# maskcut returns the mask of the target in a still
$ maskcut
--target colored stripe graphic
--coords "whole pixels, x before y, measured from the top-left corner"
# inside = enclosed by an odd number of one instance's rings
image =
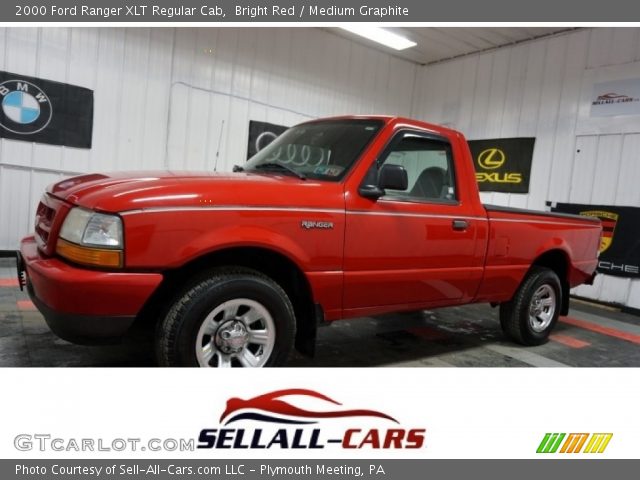
[[[568,434],[562,433],[546,433],[536,451],[536,453],[564,453],[570,454],[585,453],[603,453],[607,447],[613,435],[612,433],[572,433]],[[558,448],[562,442],[562,446],[558,452]],[[561,441],[566,437],[564,443]],[[587,444],[583,451],[585,443]]]
[[[579,453],[590,434],[586,433],[571,433],[561,448],[560,453]]]
[[[555,453],[566,435],[565,433],[547,433],[544,437],[537,450],[537,453]]]
[[[544,448],[548,441],[551,435],[550,433],[546,433],[542,441],[538,447],[536,451],[536,453],[543,453]]]
[[[613,435],[612,433],[594,433],[591,438],[587,446],[584,451],[584,453],[603,453],[610,441]]]

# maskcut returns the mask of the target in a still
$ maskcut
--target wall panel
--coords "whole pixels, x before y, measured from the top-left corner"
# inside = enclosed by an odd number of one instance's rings
[[[640,206],[640,190],[636,186],[640,180],[638,156],[640,149],[640,118],[629,116],[626,133],[603,135],[576,135],[584,73],[594,69],[629,64],[640,59],[640,28],[596,28],[580,30],[421,68],[418,72],[413,116],[433,123],[445,123],[461,130],[471,139],[518,136],[536,136],[531,176],[530,193],[526,195],[489,193],[481,193],[483,202],[542,210],[546,201]],[[575,290],[578,295],[640,308],[640,281],[600,275],[593,286],[582,286]],[[456,77],[462,71],[462,84]],[[443,106],[441,98],[451,106]],[[640,78],[640,63],[636,69]],[[457,98],[460,106],[454,106]]]
[[[410,115],[416,65],[318,29],[300,28],[188,28],[1,28],[0,33],[0,69],[83,86],[94,90],[93,149],[87,150],[0,139],[0,249],[15,248],[20,238],[32,230],[34,209],[46,185],[64,176],[82,172],[173,168],[182,169],[226,170],[245,160],[249,119],[289,125],[320,116],[356,113],[381,113]]]
[[[95,91],[93,149],[85,150],[0,139],[0,248],[15,248],[20,237],[31,230],[33,211],[44,186],[55,179],[78,172],[165,168],[227,170],[246,158],[248,122],[252,119],[288,125],[320,116],[360,113],[383,113],[411,116],[460,129],[469,138],[536,136],[530,195],[482,193],[482,201],[543,210],[546,200],[620,204],[640,206],[638,152],[640,148],[640,124],[623,134],[601,135],[576,135],[581,81],[586,70],[640,61],[640,28],[605,28],[585,29],[428,66],[418,66],[319,29],[293,28],[238,29],[234,28],[127,28],[4,28],[0,30],[0,65],[1,69],[85,86]],[[581,287],[577,293],[640,308],[640,282],[601,277],[593,287]]]

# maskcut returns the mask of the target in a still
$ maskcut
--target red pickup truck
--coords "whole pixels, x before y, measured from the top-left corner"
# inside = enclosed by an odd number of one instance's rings
[[[317,325],[339,319],[481,302],[500,304],[500,323],[506,335],[524,346],[544,343],[560,315],[568,312],[569,288],[593,280],[601,231],[600,222],[589,218],[483,205],[480,200],[470,151],[462,134],[446,128],[404,118],[375,116],[356,116],[314,120],[291,128],[233,173],[157,172],[83,175],[49,186],[37,210],[35,234],[22,240],[21,254],[30,296],[54,332],[62,338],[81,343],[110,340],[126,333],[135,322],[149,322],[155,326],[155,343],[159,364],[174,366],[257,367],[282,365],[294,346],[303,353],[313,353]]]

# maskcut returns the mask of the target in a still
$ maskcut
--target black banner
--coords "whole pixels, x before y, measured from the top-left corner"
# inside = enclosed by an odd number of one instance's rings
[[[640,277],[640,208],[621,206],[573,204],[564,203],[550,204],[552,211],[582,215],[599,218],[603,226],[603,234],[601,239],[598,272],[610,275],[628,277]]]
[[[0,98],[2,102],[0,110],[0,136],[11,139],[81,148],[91,148],[93,116],[93,91],[85,88],[8,72],[0,71]]]
[[[528,193],[531,167],[535,138],[507,138],[503,139],[473,140],[468,142],[474,162],[478,184],[480,191],[487,191],[511,193]]]
[[[289,128],[284,126],[258,121],[251,120],[249,124],[249,132],[248,143],[247,160],[253,156],[259,151],[265,147],[281,134]]]

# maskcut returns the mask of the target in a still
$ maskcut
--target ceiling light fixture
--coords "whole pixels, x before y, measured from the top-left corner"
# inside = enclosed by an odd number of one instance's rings
[[[371,26],[350,26],[348,27],[339,27],[345,30],[373,41],[397,50],[402,50],[416,46],[417,43],[397,34],[379,27]]]

